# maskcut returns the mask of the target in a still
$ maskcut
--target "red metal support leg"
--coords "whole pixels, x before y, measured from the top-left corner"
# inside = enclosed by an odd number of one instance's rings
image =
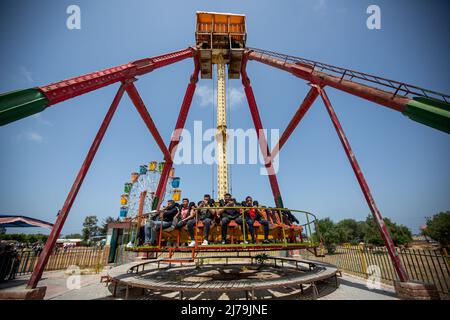
[[[166,161],[170,161],[170,154],[157,128],[152,119],[134,84],[130,84],[126,90],[129,96],[136,108],[155,140],[162,152]]]
[[[242,76],[242,81],[249,106],[252,118],[257,135],[260,146],[260,148],[265,160],[265,164],[268,174],[270,184],[274,198],[276,206],[280,208],[284,207],[275,172],[272,163],[271,156],[263,129],[262,123],[252,88],[246,70],[246,62],[245,57],[242,63],[242,68],[241,72]]]
[[[171,159],[169,160],[171,161],[166,161],[163,168],[157,188],[153,202],[152,207],[153,210],[159,210],[163,200],[166,187],[170,171],[173,165],[173,163]]]
[[[170,157],[168,161],[167,159],[165,164],[160,178],[155,196],[155,199],[152,206],[154,210],[158,210],[161,206],[167,183],[170,170],[172,168],[174,155],[180,140],[182,131],[184,127],[191,104],[195,92],[196,86],[197,81],[198,83],[199,66],[197,58],[194,58],[195,68],[193,74],[191,75],[190,82],[187,87],[180,111],[171,140],[169,147],[169,151]]]
[[[41,277],[43,272],[56,241],[59,236],[65,221],[68,215],[79,190],[88,171],[101,142],[114,114],[123,95],[126,88],[129,85],[128,82],[121,85],[99,129],[95,138],[83,163],[68,195],[64,204],[57,217],[56,221],[41,253],[28,283],[27,288],[35,289]]]
[[[346,137],[342,127],[336,115],[329,99],[324,89],[319,87],[318,89],[324,103],[335,128],[347,155],[366,200],[383,239],[400,280],[404,282],[408,281],[408,275],[397,253],[393,242],[389,232],[371,194],[370,190],[368,186],[354,154]]]
[[[298,125],[306,113],[319,95],[318,89],[312,86],[304,100],[289,123],[282,135],[278,143],[272,150],[271,155],[272,159],[274,159]]]
[[[171,155],[172,159],[173,159],[176,149],[181,137],[182,131],[184,127],[195,91],[196,87],[196,83],[198,82],[199,66],[196,58],[195,61],[195,68],[192,75],[191,74],[190,82],[187,87],[180,111],[171,140],[169,147],[169,151]]]

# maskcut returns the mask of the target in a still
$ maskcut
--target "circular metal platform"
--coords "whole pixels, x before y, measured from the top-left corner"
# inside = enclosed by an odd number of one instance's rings
[[[325,284],[329,287],[337,288],[339,284],[337,277],[338,270],[334,265],[290,258],[260,255],[251,257],[223,256],[205,256],[193,258],[165,258],[142,262],[136,262],[127,264],[114,268],[109,271],[110,280],[113,284],[113,296],[116,296],[118,287],[125,288],[125,298],[129,298],[129,291],[133,288],[141,288],[143,292],[178,292],[178,298],[183,299],[187,293],[245,293],[245,299],[256,299],[258,291],[284,288],[288,288],[298,293],[299,299],[307,290],[310,297],[314,299],[331,291],[319,289]]]

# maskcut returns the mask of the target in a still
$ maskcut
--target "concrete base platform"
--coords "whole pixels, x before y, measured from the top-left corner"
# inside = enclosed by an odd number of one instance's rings
[[[319,262],[280,257],[267,256],[262,262],[251,256],[243,257],[225,255],[221,256],[214,255],[191,258],[164,258],[142,262],[136,262],[125,264],[109,270],[108,274],[113,286],[112,291],[114,298],[119,287],[125,287],[125,299],[129,299],[131,288],[140,288],[143,295],[148,291],[155,292],[179,292],[179,300],[187,297],[186,293],[193,293],[201,296],[208,293],[225,294],[230,294],[238,292],[245,293],[246,299],[258,299],[263,294],[282,288],[290,287],[294,290],[298,289],[298,295],[302,295],[307,287],[311,290],[313,299],[319,299],[324,293],[328,294],[331,290],[322,290],[318,287],[333,287],[335,291],[339,285],[337,275],[338,271],[335,266]]]
[[[111,290],[113,285],[100,282],[101,277],[106,275],[106,270],[101,273],[93,275],[81,275],[81,287],[78,289],[71,289],[67,288],[67,280],[68,276],[63,270],[44,272],[40,285],[47,287],[46,294],[43,300],[122,300],[126,290],[117,292],[120,296],[116,298],[112,297]],[[369,288],[366,284],[367,280],[343,273],[343,277],[339,279],[339,288],[328,294],[317,299],[322,300],[397,300],[393,286],[381,284],[381,288],[377,289]],[[185,293],[189,300],[200,300],[204,299],[213,300],[245,300],[245,295],[238,293],[235,295],[210,293],[202,295]],[[300,293],[294,292],[290,289],[279,288],[268,293],[260,299],[295,300],[300,299]],[[14,288],[19,289],[25,289],[29,276],[20,276],[16,279],[0,284],[0,293]],[[129,299],[157,300],[164,299],[177,299],[178,292],[170,293],[162,293],[159,295],[147,295],[143,299],[140,292],[136,288],[136,296],[131,289]],[[302,299],[311,300],[306,291]]]
[[[44,287],[38,287],[34,289],[15,288],[3,290],[0,291],[0,299],[3,300],[43,300],[46,292],[47,287],[43,286]]]

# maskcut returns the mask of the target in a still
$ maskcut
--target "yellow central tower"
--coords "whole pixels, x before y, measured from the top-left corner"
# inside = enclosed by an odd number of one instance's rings
[[[228,179],[227,145],[226,97],[226,89],[225,74],[226,68],[225,63],[218,62],[217,65],[217,130],[216,134],[217,150],[217,190],[219,199],[223,199],[225,193],[229,192]]]
[[[227,152],[227,132],[226,109],[226,67],[228,64],[228,79],[240,79],[241,64],[246,40],[246,32],[245,15],[225,13],[205,12],[197,12],[196,35],[196,44],[200,54],[199,58],[201,74],[201,79],[212,79],[213,67],[215,63],[217,67],[217,131],[215,136],[217,144],[217,193],[218,199],[223,199],[225,193],[229,192]]]

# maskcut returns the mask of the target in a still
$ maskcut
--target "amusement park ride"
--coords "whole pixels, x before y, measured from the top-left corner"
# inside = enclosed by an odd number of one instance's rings
[[[279,236],[274,236],[274,243],[267,245],[224,245],[196,246],[193,251],[211,250],[221,251],[290,250],[296,248],[316,248],[318,244],[310,228],[315,225],[315,216],[308,213],[285,208],[272,162],[313,103],[320,96],[323,101],[387,248],[400,281],[408,281],[408,276],[395,248],[392,240],[341,125],[325,90],[328,86],[400,112],[413,120],[450,134],[450,96],[415,86],[323,63],[246,46],[247,37],[245,15],[205,12],[197,12],[196,31],[196,45],[182,50],[154,57],[134,61],[115,67],[39,87],[16,91],[0,95],[0,124],[4,125],[42,111],[52,105],[115,83],[121,84],[91,146],[60,212],[28,284],[28,288],[35,288],[41,277],[42,273],[74,201],[123,94],[127,93],[162,152],[163,160],[157,181],[149,177],[147,183],[154,183],[155,193],[149,196],[146,188],[133,190],[141,175],[156,171],[156,163],[151,163],[140,172],[135,174],[131,182],[126,184],[122,202],[121,216],[134,215],[138,218],[131,222],[140,227],[148,210],[159,210],[169,185],[177,186],[173,171],[173,158],[180,139],[181,131],[185,124],[200,72],[202,79],[212,79],[215,64],[217,77],[217,187],[219,200],[228,190],[226,99],[225,76],[232,80],[241,78],[265,163],[275,204],[274,210],[279,214]],[[263,130],[263,126],[246,67],[249,61],[256,61],[290,73],[308,83],[310,90],[283,133],[276,147],[270,152]],[[194,70],[190,78],[170,142],[167,148],[134,84],[138,77],[187,58],[193,58]],[[281,213],[288,211],[306,213],[307,223],[301,226],[285,226]],[[163,245],[160,232],[159,246],[135,249],[147,251],[163,251],[174,250]],[[131,192],[134,198],[134,207],[127,206]],[[302,240],[302,231],[309,231],[309,236]],[[293,231],[294,237],[288,241],[286,234]],[[165,232],[163,237],[170,237],[169,233]]]

